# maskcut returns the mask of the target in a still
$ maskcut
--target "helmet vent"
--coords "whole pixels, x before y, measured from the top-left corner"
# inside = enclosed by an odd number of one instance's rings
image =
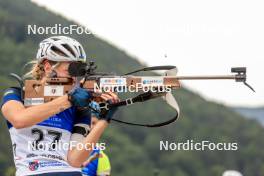
[[[62,44],[63,47],[67,50],[75,57],[76,57],[76,56],[72,49],[69,45],[65,44]]]
[[[82,48],[79,46],[80,56],[82,59],[83,55]]]
[[[65,53],[64,53],[58,48],[54,46],[53,47],[52,45],[51,50],[58,54],[62,56],[66,56]]]

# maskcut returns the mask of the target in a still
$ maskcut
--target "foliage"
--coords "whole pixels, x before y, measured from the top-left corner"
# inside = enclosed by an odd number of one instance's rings
[[[260,176],[264,169],[264,141],[262,140],[264,136],[264,129],[255,121],[245,119],[225,106],[206,101],[198,95],[191,92],[185,89],[181,89],[174,93],[178,100],[181,110],[181,116],[176,123],[170,125],[165,127],[154,129],[148,129],[121,125],[113,122],[106,132],[103,139],[107,144],[107,152],[112,163],[113,171],[113,175],[117,176],[148,175],[158,175],[163,176],[167,175],[190,176],[220,175],[225,169],[236,169],[240,171],[245,175],[251,175]],[[57,23],[65,25],[75,24],[75,23],[34,4],[26,0],[0,0],[0,55],[1,63],[0,72],[1,90],[16,83],[6,76],[11,72],[22,74],[22,66],[31,59],[35,57],[36,50],[39,42],[47,36],[43,35],[27,35],[25,27],[29,24],[46,25],[51,26]],[[100,71],[114,71],[117,73],[125,73],[141,66],[140,62],[128,55],[123,51],[93,35],[71,36],[80,41],[84,46],[89,58],[96,60]],[[124,120],[147,122],[161,120],[173,115],[173,111],[163,102],[156,100],[149,103],[140,104],[119,110],[117,117]],[[239,151],[181,151],[159,151],[160,140],[172,142],[185,142],[188,140],[193,140],[197,142],[204,140],[208,140],[215,143],[220,142],[237,142],[239,146]],[[11,175],[14,170],[9,136],[4,119],[1,115],[0,126],[0,168],[0,173],[5,173],[5,175]]]

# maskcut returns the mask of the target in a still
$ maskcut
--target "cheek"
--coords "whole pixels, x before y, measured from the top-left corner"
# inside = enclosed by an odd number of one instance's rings
[[[68,77],[68,74],[64,72],[60,71],[58,73],[57,71],[57,76],[60,77]]]
[[[69,77],[69,74],[67,69],[63,68],[59,68],[58,67],[57,72],[58,77]]]

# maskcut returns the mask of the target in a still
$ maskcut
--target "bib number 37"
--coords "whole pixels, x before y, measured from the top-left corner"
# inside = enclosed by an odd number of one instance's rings
[[[37,137],[36,138],[34,141],[33,141],[31,146],[33,150],[46,150],[48,146],[48,150],[55,150],[56,146],[59,142],[60,138],[61,140],[62,133],[54,130],[48,130],[46,136],[43,130],[37,128],[33,128],[31,131],[31,134]],[[45,137],[49,137],[50,135],[52,138],[53,139],[51,143],[50,143],[45,142],[44,144]]]

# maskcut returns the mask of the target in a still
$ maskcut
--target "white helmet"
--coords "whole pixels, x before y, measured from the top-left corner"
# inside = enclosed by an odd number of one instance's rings
[[[84,50],[81,44],[77,41],[76,40],[69,37],[63,36],[54,36],[49,38],[48,38],[39,43],[39,47],[36,58],[40,64],[44,59],[46,59],[57,62],[66,61],[79,61],[86,62],[86,55]]]
[[[243,175],[239,172],[234,170],[228,170],[224,172],[222,176],[241,176]]]

